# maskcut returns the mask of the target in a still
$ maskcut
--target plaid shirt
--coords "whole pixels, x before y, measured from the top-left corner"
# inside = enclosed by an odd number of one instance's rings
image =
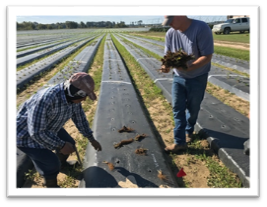
[[[66,142],[57,137],[57,133],[70,118],[71,118],[80,132],[91,141],[95,140],[93,136],[84,112],[82,108],[81,103],[76,104],[74,103],[68,103],[65,95],[63,87],[63,82],[52,87],[47,88],[42,90],[38,92],[25,102],[20,109],[17,114],[17,146],[20,147],[36,148],[45,149],[55,150],[57,148],[62,148]]]

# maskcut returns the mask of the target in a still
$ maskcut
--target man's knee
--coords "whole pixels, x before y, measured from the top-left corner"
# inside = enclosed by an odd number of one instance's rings
[[[61,166],[60,160],[58,158],[48,163],[49,164],[45,167],[44,172],[44,177],[51,179],[56,178],[60,170]]]

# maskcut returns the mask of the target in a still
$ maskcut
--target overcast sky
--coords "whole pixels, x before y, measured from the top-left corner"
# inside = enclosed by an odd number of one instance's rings
[[[31,22],[36,22],[44,24],[58,23],[64,23],[67,21],[73,21],[78,23],[83,22],[90,22],[109,21],[117,23],[121,21],[125,22],[127,24],[141,20],[145,24],[161,24],[165,15],[188,15],[188,17],[201,20],[207,22],[222,21],[226,21],[226,15],[248,14],[251,12],[251,8],[246,6],[204,6],[198,5],[194,6],[176,5],[163,5],[165,1],[161,1],[163,4],[157,5],[158,4],[152,5],[138,5],[135,1],[129,5],[104,5],[98,5],[101,0],[97,0],[95,5],[76,5],[74,0],[74,5],[56,6],[38,6],[34,5],[30,6],[11,6],[9,11],[12,11],[12,15],[15,14],[16,20],[20,23],[24,21]]]

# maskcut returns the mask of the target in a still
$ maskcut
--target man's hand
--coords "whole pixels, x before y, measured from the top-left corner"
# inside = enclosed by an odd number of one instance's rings
[[[100,151],[102,150],[102,148],[98,141],[94,140],[95,141],[91,141],[91,145],[93,146],[95,150]]]
[[[74,147],[70,142],[66,142],[62,149],[61,148],[60,153],[61,153],[65,155],[71,154],[71,153],[75,151]]]
[[[170,72],[171,67],[170,69],[170,67],[165,67],[167,66],[163,65],[162,64],[161,69],[159,69],[161,72],[166,73]]]

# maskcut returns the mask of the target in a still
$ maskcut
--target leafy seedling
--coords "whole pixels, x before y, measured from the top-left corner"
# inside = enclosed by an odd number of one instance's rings
[[[162,65],[163,66],[165,66],[165,68],[158,69],[162,72],[169,72],[171,68],[177,68],[182,67],[185,71],[188,67],[187,66],[187,62],[196,58],[195,57],[194,55],[189,55],[181,49],[179,49],[179,51],[174,52],[168,51],[165,56],[161,59]]]
[[[115,149],[116,148],[119,148],[123,146],[124,145],[126,145],[133,142],[134,140],[135,139],[131,138],[127,140],[123,140],[117,144],[114,144]]]
[[[118,131],[119,133],[126,132],[130,132],[135,131],[133,129],[129,127],[124,126],[119,130]]]
[[[135,137],[135,141],[140,141],[146,137],[148,136],[145,134],[140,134],[142,135],[138,135]]]
[[[146,155],[147,149],[143,148],[139,148],[135,150],[135,153],[139,155]]]

